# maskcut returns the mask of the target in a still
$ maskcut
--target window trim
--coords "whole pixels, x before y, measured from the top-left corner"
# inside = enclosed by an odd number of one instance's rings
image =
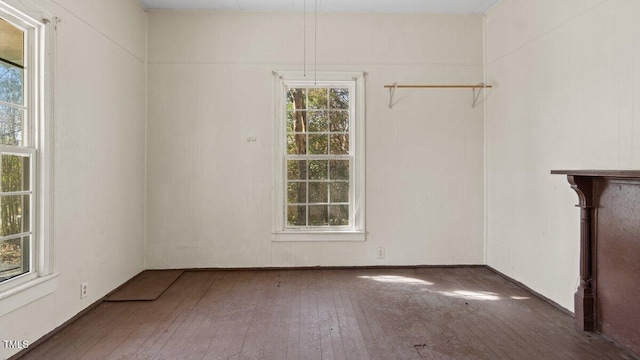
[[[41,9],[19,2],[8,0],[0,1],[0,14],[2,18],[27,31],[27,35],[25,68],[29,69],[26,80],[28,82],[25,103],[28,109],[29,123],[27,149],[32,149],[34,158],[32,166],[36,171],[32,172],[33,196],[34,206],[31,211],[34,216],[30,271],[0,283],[0,316],[10,312],[55,291],[58,274],[54,273],[53,252],[53,152],[53,81],[55,37],[53,33],[57,19],[45,13]]]
[[[285,72],[273,72],[274,78],[274,180],[273,191],[274,201],[272,237],[272,241],[366,241],[365,217],[365,76],[364,72],[320,72],[306,75],[300,71],[287,71]],[[349,139],[353,152],[352,177],[351,181],[354,187],[353,195],[349,205],[353,212],[353,225],[348,227],[302,227],[298,228],[286,227],[285,219],[286,207],[286,125],[283,120],[286,114],[286,91],[287,85],[292,84],[308,85],[315,81],[324,83],[339,82],[349,82],[353,84],[354,93],[353,100],[354,107],[352,120],[354,137]]]

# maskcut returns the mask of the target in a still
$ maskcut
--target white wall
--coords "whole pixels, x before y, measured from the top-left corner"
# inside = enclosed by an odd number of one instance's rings
[[[367,183],[366,206],[368,236],[366,242],[314,243],[272,243],[273,115],[272,70],[303,70],[303,14],[220,12],[155,12],[149,13],[148,120],[148,268],[308,266],[410,264],[483,264],[483,107],[471,108],[471,90],[398,90],[396,106],[390,111],[385,83],[478,83],[482,81],[482,18],[478,16],[348,14],[318,14],[318,70],[367,71]],[[307,69],[313,69],[313,15],[308,17]],[[377,247],[386,248],[386,258],[378,261],[375,256]],[[255,137],[257,142],[247,142],[246,137]]]
[[[145,71],[145,39],[146,15],[136,0],[98,1],[68,0],[35,0],[21,2],[33,5],[60,19],[56,36],[54,152],[54,243],[55,271],[59,273],[56,292],[0,317],[0,339],[35,341],[142,270],[144,266],[144,231]],[[89,297],[80,300],[80,284],[89,281]],[[14,351],[0,347],[0,358],[9,357]]]
[[[553,169],[638,169],[640,165],[640,86],[640,2],[620,0],[560,0],[526,1],[504,0],[487,15],[487,58],[488,80],[498,86],[491,91],[487,106],[488,237],[487,260],[489,265],[520,281],[569,309],[573,309],[573,294],[578,284],[579,228],[579,210],[572,205],[577,204],[577,196],[570,188],[564,176],[548,174]]]

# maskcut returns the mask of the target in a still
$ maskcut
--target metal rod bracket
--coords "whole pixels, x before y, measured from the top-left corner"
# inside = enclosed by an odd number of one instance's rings
[[[389,87],[390,96],[389,103],[389,107],[390,109],[393,108],[393,100],[395,92],[398,86],[398,84],[399,83],[395,82],[393,87]]]
[[[486,88],[484,83],[481,83],[480,86],[483,86],[480,88],[472,88],[473,94],[472,108],[475,108],[477,104],[478,99],[482,90],[483,90]]]

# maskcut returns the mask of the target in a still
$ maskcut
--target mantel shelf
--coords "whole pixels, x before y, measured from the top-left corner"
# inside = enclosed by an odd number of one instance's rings
[[[640,170],[552,170],[551,174],[567,175],[574,176],[597,177],[626,178],[640,178]]]

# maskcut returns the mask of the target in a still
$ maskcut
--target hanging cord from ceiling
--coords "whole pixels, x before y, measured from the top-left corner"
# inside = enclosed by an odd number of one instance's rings
[[[318,10],[317,5],[317,0],[314,0],[315,9],[314,10],[314,84],[317,85],[317,14]]]
[[[306,58],[307,50],[307,9],[306,4],[307,0],[303,0],[303,76],[306,77],[307,64],[307,56]],[[314,85],[317,85],[317,21],[318,5],[318,1],[314,0],[314,58]]]
[[[306,0],[303,0],[303,76],[306,77],[306,29],[307,25],[306,18]]]

